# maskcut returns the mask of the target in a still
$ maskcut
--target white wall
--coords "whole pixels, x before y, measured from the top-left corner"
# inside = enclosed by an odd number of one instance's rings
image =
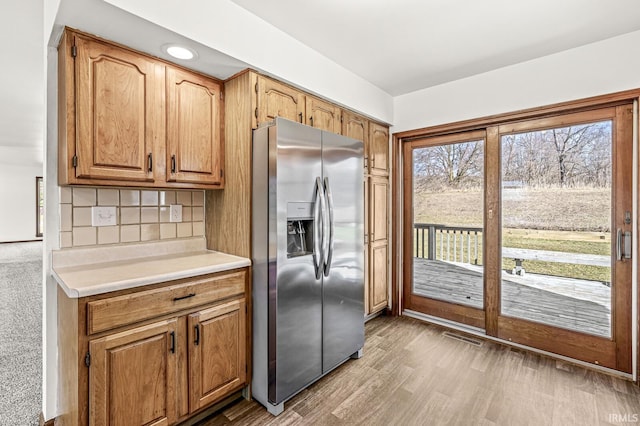
[[[41,160],[42,154],[41,150],[29,148],[15,147],[0,147],[0,198],[2,206],[0,210],[0,242],[35,240],[36,236],[36,195],[35,176],[43,176],[43,169]]]
[[[397,132],[524,109],[632,89],[640,88],[640,30],[628,34],[478,75],[396,97],[394,101],[394,126],[391,132]]]
[[[390,95],[362,78],[318,53],[290,36],[228,0],[182,0],[179,8],[174,0],[104,0],[115,6],[244,62],[253,67],[384,122],[391,123],[393,116],[393,101]]]

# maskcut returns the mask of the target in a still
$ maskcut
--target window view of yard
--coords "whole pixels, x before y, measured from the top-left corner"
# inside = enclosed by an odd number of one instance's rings
[[[504,314],[598,335],[610,336],[611,286],[611,188],[612,182],[611,121],[501,136],[502,265],[503,275],[501,307]],[[429,297],[482,308],[483,184],[484,167],[483,140],[422,148],[413,150],[414,274],[414,291]],[[446,270],[432,262],[445,262]]]

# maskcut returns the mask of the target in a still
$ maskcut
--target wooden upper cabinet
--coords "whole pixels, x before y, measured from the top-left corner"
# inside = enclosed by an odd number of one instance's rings
[[[299,122],[304,122],[305,112],[305,97],[303,93],[289,86],[263,76],[258,76],[256,89],[257,95],[257,99],[256,116],[258,124],[270,121],[278,117],[280,117]]]
[[[188,319],[189,363],[189,372],[190,394],[189,403],[191,413],[222,398],[235,388],[239,387],[246,382],[246,315],[244,298],[199,311],[190,315]]]
[[[363,141],[364,145],[364,163],[365,173],[368,173],[369,145],[369,121],[363,117],[346,110],[342,110],[342,133],[344,136]]]
[[[114,426],[121,425],[164,425],[173,424],[177,420],[175,397],[178,357],[176,353],[176,318],[136,328],[90,341],[91,365],[89,376],[89,424]]]
[[[371,121],[369,129],[369,170],[372,175],[378,175],[389,176],[389,131],[388,127],[372,122]]]
[[[306,98],[306,109],[307,119],[306,124],[319,129],[339,134],[341,133],[341,109],[333,104],[308,95]]]
[[[167,117],[167,155],[166,159],[167,181],[221,184],[223,175],[222,164],[221,121],[222,85],[215,80],[177,68],[167,67],[166,71]]]
[[[223,119],[224,115],[222,82],[127,48],[68,28],[63,35],[58,54],[58,89],[60,93],[58,108],[59,185],[71,184],[219,189],[223,187]]]
[[[162,118],[157,106],[160,101],[160,87],[157,77],[157,63],[150,59],[99,41],[75,35],[75,75],[76,89],[75,93],[76,121],[76,157],[71,159],[76,165],[75,178],[106,179],[121,179],[135,181],[153,181],[153,173],[148,160],[153,153],[154,133],[161,123]]]

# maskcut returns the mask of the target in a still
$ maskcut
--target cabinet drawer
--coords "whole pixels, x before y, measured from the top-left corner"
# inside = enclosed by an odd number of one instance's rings
[[[93,334],[129,324],[149,319],[169,313],[201,305],[244,293],[245,287],[245,271],[240,271],[232,273],[213,275],[208,275],[181,281],[159,288],[93,301],[87,302],[87,334]]]

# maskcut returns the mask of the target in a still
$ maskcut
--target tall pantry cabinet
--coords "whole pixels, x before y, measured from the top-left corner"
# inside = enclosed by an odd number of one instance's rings
[[[226,144],[225,149],[225,191],[207,191],[206,205],[207,209],[206,232],[208,248],[246,257],[251,257],[251,150],[252,130],[276,117],[280,117],[364,141],[365,153],[363,168],[363,190],[365,194],[365,265],[365,312],[370,315],[383,309],[388,305],[389,269],[389,132],[387,127],[338,106],[273,79],[249,70],[235,76],[225,82],[225,104],[224,123]]]

